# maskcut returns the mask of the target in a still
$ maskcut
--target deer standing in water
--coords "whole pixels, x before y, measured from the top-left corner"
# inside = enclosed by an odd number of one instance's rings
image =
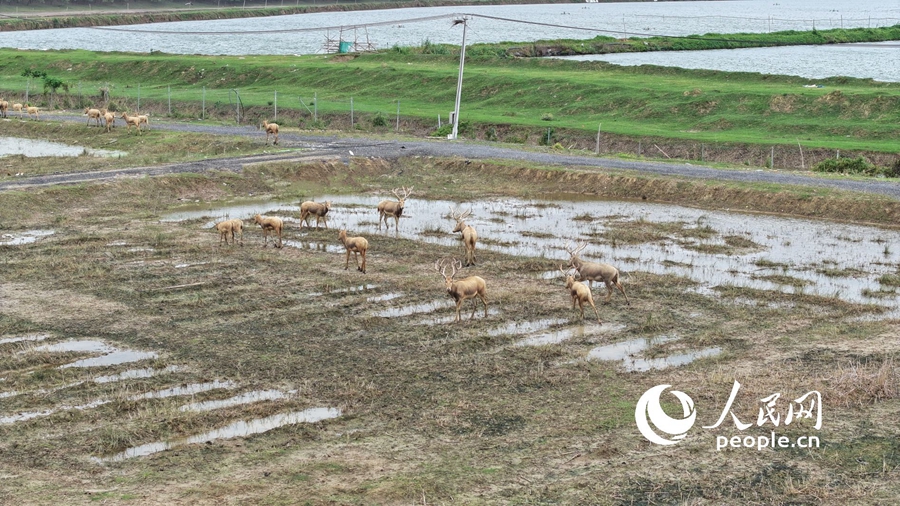
[[[384,200],[380,202],[377,207],[379,218],[378,229],[379,231],[383,220],[387,230],[389,230],[388,217],[394,217],[396,230],[399,231],[399,220],[403,212],[406,200],[411,193],[413,188],[401,187],[403,188],[395,188],[392,192],[399,201]],[[400,193],[402,190],[402,197]]]
[[[475,265],[476,261],[475,256],[475,252],[477,237],[477,233],[474,227],[467,224],[463,221],[471,215],[471,209],[465,212],[461,213],[451,207],[450,212],[451,217],[456,220],[456,225],[452,233],[461,232],[462,238],[466,251],[466,257],[465,266]]]

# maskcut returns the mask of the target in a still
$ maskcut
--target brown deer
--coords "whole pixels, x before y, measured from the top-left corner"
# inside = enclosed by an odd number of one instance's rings
[[[559,269],[565,278],[565,287],[569,290],[572,301],[572,308],[575,309],[576,301],[579,306],[583,320],[585,316],[584,311],[584,303],[588,302],[593,309],[597,318],[598,323],[603,324],[593,300],[591,290],[584,284],[575,280],[574,277],[566,272],[560,264]]]
[[[353,252],[355,261],[356,261],[358,270],[365,274],[366,272],[366,254],[368,247],[368,241],[362,237],[348,237],[345,229],[339,231],[339,239],[346,249],[345,270],[348,270],[350,252]],[[357,253],[361,254],[362,258],[362,264],[360,265]]]
[[[266,145],[268,145],[269,136],[273,134],[274,138],[273,145],[277,145],[278,143],[279,125],[276,123],[271,123],[264,119],[262,126],[266,133]]]
[[[485,318],[488,314],[486,298],[486,284],[484,279],[478,276],[472,276],[459,280],[453,280],[453,277],[462,265],[460,260],[446,258],[435,262],[435,270],[441,274],[445,281],[447,293],[456,301],[456,318],[455,322],[460,322],[461,318],[460,314],[461,306],[466,299],[473,299],[473,310],[470,316],[470,321],[473,317],[477,308],[477,302],[476,297],[480,298],[484,304]],[[447,275],[445,271],[448,266],[453,268],[451,274]]]
[[[619,280],[619,271],[614,267],[608,264],[582,261],[578,255],[587,245],[587,243],[581,243],[578,247],[571,249],[567,244],[564,249],[570,256],[570,262],[569,266],[574,268],[578,272],[580,281],[589,281],[591,290],[593,281],[602,281],[606,286],[609,292],[604,302],[610,302],[613,291],[613,286],[617,287],[626,299],[626,303],[630,304],[622,284]]]
[[[130,131],[130,127],[133,126],[137,129],[139,135],[142,135],[141,120],[141,116],[128,116],[127,112],[123,112],[121,116],[125,121],[126,125],[126,132]]]
[[[392,192],[399,201],[384,200],[380,202],[377,207],[379,217],[378,230],[380,230],[382,221],[383,220],[386,227],[389,231],[388,217],[394,217],[396,230],[399,231],[399,220],[403,212],[406,199],[411,194],[413,187],[408,188],[404,187],[400,188],[395,188]],[[402,190],[402,196],[399,194]]]
[[[91,120],[95,121],[98,127],[100,126],[101,118],[101,112],[99,109],[91,108],[85,108],[84,113],[87,117],[87,126],[90,126]]]
[[[474,227],[465,224],[464,220],[471,215],[471,209],[463,213],[451,208],[450,213],[451,217],[456,220],[456,225],[452,233],[461,232],[463,241],[466,251],[466,261],[465,266],[476,265],[475,252],[477,237],[477,233]]]
[[[329,211],[332,203],[328,201],[322,204],[311,201],[306,201],[301,204],[300,228],[303,228],[304,221],[309,228],[309,219],[312,215],[316,217],[316,228],[319,229],[319,220],[323,221],[326,229],[328,228],[327,223],[326,216]]]
[[[232,243],[235,244],[235,235],[237,234],[240,239],[240,245],[243,246],[243,222],[239,219],[230,219],[216,224],[215,227],[220,235],[220,240],[219,245],[221,246],[223,240],[226,245],[228,244],[228,237],[230,234]]]
[[[273,236],[273,245],[277,248],[281,248],[283,245],[282,240],[283,224],[283,220],[277,217],[265,217],[258,214],[254,216],[254,221],[263,229],[265,240],[264,247],[267,247],[268,235],[271,230],[273,235],[277,235],[278,241],[276,245]]]

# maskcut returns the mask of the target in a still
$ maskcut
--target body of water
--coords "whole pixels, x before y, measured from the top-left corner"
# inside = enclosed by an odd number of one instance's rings
[[[424,42],[461,44],[462,27],[451,27],[452,20],[466,13],[473,16],[468,23],[467,43],[524,42],[559,38],[587,39],[596,36],[686,35],[712,33],[763,32],[787,30],[809,30],[815,28],[891,26],[900,23],[900,0],[861,0],[850,3],[839,0],[751,0],[747,1],[714,1],[644,2],[432,7],[320,13],[259,18],[181,22],[112,27],[78,28],[0,33],[0,46],[31,49],[85,49],[97,51],[162,52],[179,54],[234,55],[267,54],[310,54],[321,52],[328,38],[372,44],[376,48],[417,45]]]
[[[763,74],[792,75],[813,79],[821,79],[838,75],[842,76],[873,79],[877,81],[900,82],[900,42],[875,43],[731,49],[698,51],[669,51],[557,57],[563,59],[582,61],[603,61],[619,65],[653,65],[697,69],[705,69],[735,72],[758,72]]]

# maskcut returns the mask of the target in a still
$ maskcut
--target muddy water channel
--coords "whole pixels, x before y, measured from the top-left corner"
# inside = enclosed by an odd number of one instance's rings
[[[448,217],[449,207],[473,208],[473,215],[465,222],[477,228],[479,239],[478,247],[512,255],[540,257],[562,261],[569,260],[564,248],[567,241],[586,241],[588,245],[581,255],[583,259],[613,264],[623,273],[626,286],[629,273],[641,272],[686,277],[698,283],[695,292],[714,297],[716,286],[737,286],[772,291],[833,297],[850,302],[879,304],[894,309],[899,299],[893,284],[881,281],[895,279],[900,271],[900,231],[838,223],[695,209],[687,207],[594,199],[568,200],[559,197],[531,201],[512,199],[457,202],[409,198],[398,230],[378,231],[376,206],[385,196],[352,196],[320,195],[315,201],[333,201],[328,223],[332,229],[345,228],[352,234],[388,234],[435,244],[459,246],[459,234],[450,234],[455,222]],[[204,220],[204,228],[223,218],[248,218],[257,212],[280,216],[289,223],[287,237],[301,238],[292,244],[306,244],[307,229],[296,229],[300,203],[261,201],[186,208],[161,218],[165,221]],[[341,253],[341,248],[327,248],[327,244],[318,249]]]

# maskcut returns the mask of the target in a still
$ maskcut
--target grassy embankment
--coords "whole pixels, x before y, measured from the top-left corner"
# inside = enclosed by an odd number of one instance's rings
[[[650,68],[622,68],[600,63],[473,57],[466,66],[461,117],[462,136],[516,143],[538,143],[593,150],[598,126],[602,125],[601,151],[613,152],[765,165],[775,145],[775,167],[800,167],[800,144],[806,167],[840,150],[845,157],[855,152],[868,153],[884,166],[892,163],[898,150],[894,131],[900,115],[900,85],[847,78],[816,80],[823,88],[803,88],[811,80],[782,76]],[[278,119],[284,126],[311,129],[349,127],[351,97],[354,105],[355,128],[387,132],[393,130],[398,99],[401,107],[401,130],[414,134],[435,133],[438,114],[445,118],[453,106],[458,62],[453,55],[406,54],[402,51],[343,56],[271,56],[223,57],[119,54],[78,51],[0,51],[4,96],[13,101],[23,99],[27,85],[23,70],[46,71],[49,76],[65,78],[70,93],[55,96],[53,106],[101,106],[98,88],[110,86],[110,109],[135,111],[140,96],[142,111],[168,116],[168,92],[171,88],[172,118],[199,118],[204,86],[208,118],[234,119],[232,88],[239,90],[246,123],[273,117],[274,96],[278,92]],[[318,97],[318,122],[296,97],[300,96],[311,110],[314,94]],[[51,100],[43,94],[35,102],[48,108]],[[32,96],[41,81],[31,81]]]
[[[307,246],[262,249],[259,228],[247,227],[244,247],[216,247],[216,233],[200,228],[205,218],[169,224],[158,219],[187,201],[218,202],[250,194],[297,201],[327,193],[384,193],[395,186],[415,186],[415,198],[479,200],[549,194],[570,188],[574,173],[412,158],[391,163],[355,159],[350,166],[271,164],[237,174],[183,175],[0,193],[0,222],[18,230],[54,228],[55,234],[30,245],[2,248],[0,337],[46,331],[52,340],[97,337],[120,346],[160,353],[159,359],[101,369],[55,368],[84,354],[23,353],[27,344],[0,347],[1,390],[20,393],[3,399],[2,415],[111,401],[95,408],[69,409],[0,427],[0,499],[9,504],[83,504],[101,501],[286,504],[325,502],[395,504],[454,502],[470,504],[529,503],[612,504],[693,499],[719,503],[862,504],[897,500],[897,414],[896,323],[856,318],[880,312],[876,307],[832,298],[723,286],[707,297],[687,278],[636,271],[624,278],[632,304],[617,296],[600,310],[605,324],[586,323],[583,334],[559,282],[540,277],[557,266],[546,258],[481,251],[479,266],[466,270],[487,278],[492,314],[462,325],[416,324],[452,314],[450,309],[390,318],[376,316],[380,309],[447,299],[440,277],[431,270],[434,259],[460,250],[374,232],[359,229],[371,243],[368,275],[342,270],[343,255],[324,250],[337,242],[335,229],[300,231],[290,222],[286,238]],[[827,399],[821,449],[715,452],[713,437],[736,429],[696,430],[674,449],[649,445],[634,429],[634,402],[649,386],[666,383],[688,391],[701,411],[698,424],[712,424],[736,377],[744,384],[734,411],[755,420],[756,400],[777,391],[793,398],[815,387]],[[300,424],[252,437],[177,448],[154,455],[100,465],[88,460],[139,445],[196,434],[234,422],[314,406],[342,408],[343,417],[314,425]],[[757,245],[706,225],[587,215],[577,219],[605,224],[591,240],[634,245],[721,243],[719,253],[739,257]],[[651,346],[649,357],[718,345],[725,350],[720,357],[661,371],[628,374],[613,363],[583,360],[588,350],[605,343],[673,335],[680,340]],[[193,395],[189,402],[227,399],[239,392],[265,389],[296,390],[288,398],[204,412],[183,411],[184,397],[135,400],[137,393],[226,379],[238,386]],[[560,318],[568,320],[550,330],[576,330],[568,341],[539,347],[512,346],[522,335],[510,323]],[[172,365],[179,370],[117,383],[93,383],[90,378],[144,366],[161,370]],[[806,422],[776,429],[791,438],[811,432]],[[154,132],[138,148],[178,133]],[[518,228],[528,219],[511,214],[499,218]],[[769,435],[769,427],[753,427],[740,435]],[[332,227],[350,209],[332,209]],[[856,273],[832,269],[827,276],[852,278]],[[434,233],[451,229],[448,221],[434,224]]]

